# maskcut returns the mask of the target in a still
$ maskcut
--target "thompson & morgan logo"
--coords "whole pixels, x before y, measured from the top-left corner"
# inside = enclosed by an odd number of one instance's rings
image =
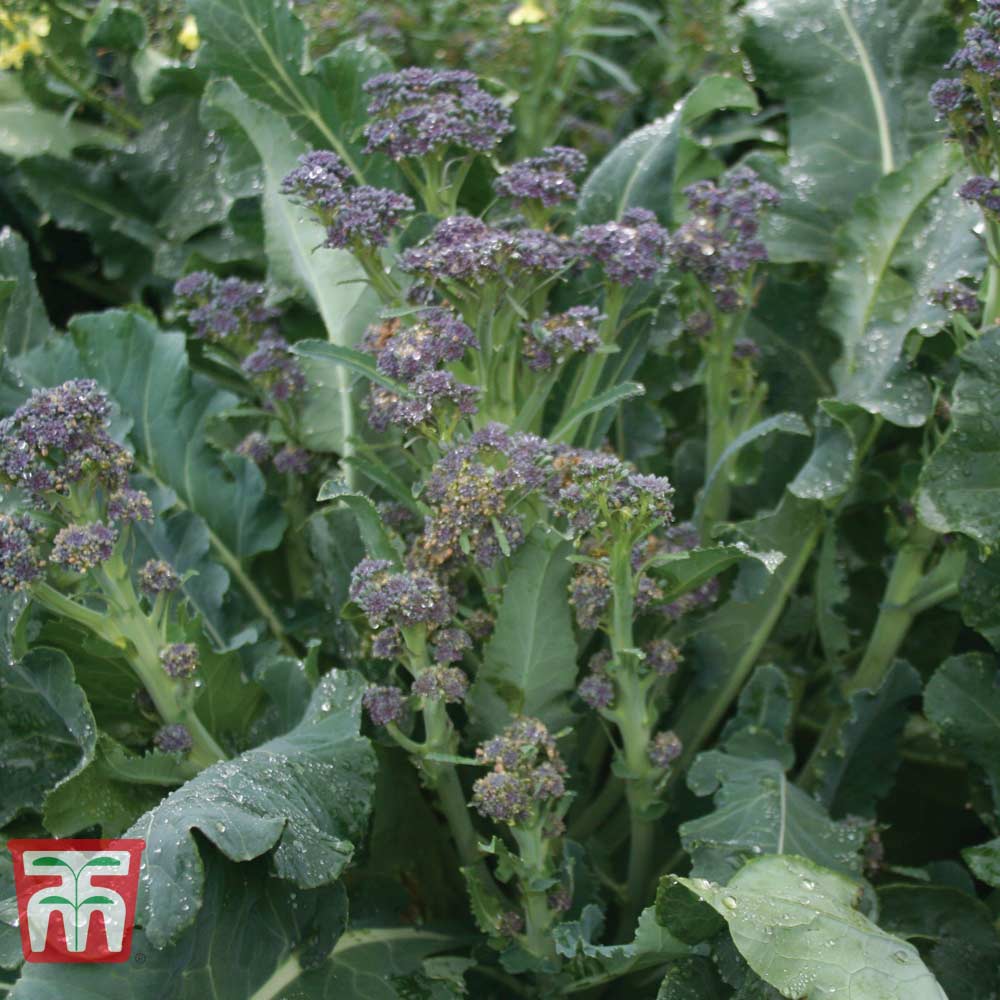
[[[140,839],[13,839],[7,845],[13,857],[19,922],[24,956],[27,962],[69,963],[124,962],[130,957],[132,931],[135,917],[141,854],[146,842]]]

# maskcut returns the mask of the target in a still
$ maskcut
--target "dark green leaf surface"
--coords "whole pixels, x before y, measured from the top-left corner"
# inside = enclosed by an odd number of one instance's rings
[[[215,857],[206,858],[204,898],[193,924],[174,942],[161,950],[143,929],[141,920],[133,935],[132,960],[122,964],[69,965],[65,964],[28,964],[12,996],[12,1000],[161,1000],[247,1000],[266,987],[282,963],[297,963],[291,952],[321,932],[333,944],[347,920],[347,902],[341,886],[304,892],[271,877],[263,861],[235,866]],[[276,992],[264,992],[266,998],[288,995]]]
[[[97,733],[93,715],[84,693],[76,683],[72,665],[64,653],[54,649],[34,648],[17,662],[0,661],[0,758],[4,766],[3,794],[0,798],[0,826],[5,825],[23,810],[41,811],[45,797],[55,786],[68,781],[87,764],[94,754]]]
[[[944,187],[960,165],[961,157],[955,146],[939,144],[928,148],[878,184],[872,194],[859,199],[841,235],[838,254],[822,316],[824,323],[840,337],[844,352],[834,371],[839,401],[855,404],[900,426],[921,426],[929,414],[932,393],[925,377],[914,370],[904,350],[905,337],[913,329],[930,336],[944,321],[943,310],[927,302],[932,288],[976,268],[979,252],[977,243],[970,231],[977,218],[957,201],[952,190]]]
[[[672,223],[678,178],[682,174],[685,161],[698,152],[698,148],[686,134],[691,125],[722,108],[757,108],[757,99],[751,88],[740,80],[723,76],[710,76],[700,82],[671,114],[633,133],[609,153],[588,178],[581,191],[577,216],[582,225],[619,218],[630,207],[644,207],[656,212],[664,224]]]
[[[836,225],[858,195],[868,192],[880,177],[900,168],[917,151],[939,135],[926,94],[955,47],[955,31],[936,0],[753,0],[746,7],[749,23],[744,42],[762,87],[784,102],[789,121],[788,187],[793,190],[805,184],[810,204],[830,213],[828,225]]]
[[[7,227],[0,229],[0,279],[12,279],[15,283],[10,295],[6,300],[0,303],[0,329],[6,357],[14,357],[41,343],[52,334],[52,329],[37,289],[26,242],[18,233]]]
[[[949,1000],[914,946],[885,932],[855,909],[862,888],[856,883],[801,858],[777,857],[749,861],[724,887],[701,879],[669,877],[709,904],[726,920],[735,945],[754,971],[786,996],[846,1000],[873,997],[888,1000]]]
[[[207,769],[134,824],[129,835],[145,838],[147,845],[141,883],[140,920],[151,941],[159,948],[172,940],[194,920],[202,903],[204,873],[194,834],[196,829],[232,861],[248,861],[272,850],[276,873],[304,890],[334,883],[353,856],[370,809],[375,761],[368,741],[358,736],[362,683],[356,675],[334,672],[325,676],[315,691],[303,721],[290,733]]]
[[[924,696],[924,712],[940,730],[947,741],[956,747],[969,762],[982,769],[992,790],[996,810],[1000,815],[1000,755],[996,752],[1000,737],[1000,675],[994,657],[982,654],[971,653],[951,657],[942,665],[928,683]]]
[[[483,732],[498,733],[513,715],[522,714],[540,718],[555,730],[568,720],[567,694],[576,686],[577,652],[566,591],[572,565],[565,559],[571,548],[551,535],[536,531],[515,554],[493,634],[485,649],[483,663],[470,692],[469,707]]]
[[[957,531],[968,535],[987,548],[1000,541],[1000,464],[996,461],[1000,447],[1000,331],[990,330],[961,353],[961,373],[955,385],[951,410],[953,429],[923,469],[918,503],[921,520],[937,532]]]

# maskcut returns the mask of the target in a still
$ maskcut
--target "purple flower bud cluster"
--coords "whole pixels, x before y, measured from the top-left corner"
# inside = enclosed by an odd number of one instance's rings
[[[246,435],[236,447],[236,453],[248,459],[258,465],[263,465],[272,457],[273,449],[266,435],[255,430]]]
[[[535,371],[547,371],[574,353],[590,354],[602,344],[598,328],[605,317],[597,308],[588,306],[576,306],[554,316],[544,318],[526,326],[522,350],[529,367]]]
[[[425,669],[414,681],[411,689],[413,694],[430,701],[443,701],[447,703],[460,703],[465,700],[469,686],[468,677],[459,667],[438,666]]]
[[[367,110],[372,120],[364,129],[367,153],[381,152],[396,160],[441,152],[452,146],[482,152],[494,148],[512,129],[509,112],[501,102],[481,89],[474,73],[458,70],[439,70],[411,67],[397,72],[378,75],[368,80],[362,87],[371,99]]]
[[[655,735],[649,744],[647,752],[650,761],[656,768],[665,769],[679,757],[682,751],[682,745],[678,736],[672,731],[661,731]]]
[[[170,564],[163,560],[148,560],[140,569],[138,573],[138,580],[140,591],[147,596],[152,598],[162,593],[169,593],[178,589],[180,585],[180,579]]]
[[[50,556],[51,562],[78,573],[85,573],[111,558],[117,538],[116,532],[101,522],[80,525],[73,524],[61,529],[55,536]]]
[[[388,626],[373,634],[371,646],[371,653],[375,658],[395,660],[403,653],[403,643],[401,634],[398,628],[394,626]]]
[[[186,754],[193,748],[193,740],[189,730],[185,725],[178,723],[162,726],[154,736],[154,744],[158,750],[168,753]]]
[[[569,603],[573,606],[578,624],[581,629],[588,630],[598,628],[611,601],[612,589],[607,559],[599,561],[577,564],[574,569],[570,585]]]
[[[278,473],[299,476],[307,474],[311,466],[311,458],[308,451],[293,445],[287,444],[275,454],[273,461],[274,468]]]
[[[244,350],[252,348],[262,337],[277,333],[275,324],[281,314],[279,310],[266,304],[266,286],[233,278],[220,279],[208,272],[200,271],[183,276],[174,284],[174,293],[178,301],[179,310],[186,319],[196,337],[215,343],[238,345]]]
[[[353,569],[349,598],[362,609],[372,627],[380,628],[389,624],[406,628],[421,625],[436,627],[447,625],[455,614],[455,601],[446,589],[428,573],[420,571],[410,572],[396,572],[389,561],[365,558]]]
[[[46,493],[64,493],[73,484],[89,477],[110,493],[125,487],[133,456],[110,438],[106,430],[110,406],[107,396],[93,380],[72,380],[53,388],[34,390],[27,402],[0,423],[0,475],[29,494],[37,504],[43,505]]]
[[[959,190],[959,195],[962,199],[979,205],[987,213],[995,218],[1000,217],[1000,182],[990,177],[978,175],[965,182]]]
[[[383,432],[394,426],[408,429],[431,423],[448,409],[463,416],[471,416],[476,412],[480,389],[460,382],[451,373],[443,370],[432,370],[420,374],[410,383],[408,393],[404,395],[380,385],[371,386],[367,400],[369,425],[376,431]]]
[[[461,661],[465,652],[472,648],[472,640],[468,633],[462,629],[453,627],[439,630],[435,635],[435,639],[432,650],[433,659],[440,664],[456,663]]]
[[[933,290],[928,298],[931,303],[942,307],[951,313],[956,313],[969,317],[976,316],[980,310],[980,304],[976,292],[964,284],[957,282],[950,282],[939,288]]]
[[[578,686],[577,692],[581,699],[592,709],[599,710],[610,707],[613,703],[615,695],[615,689],[614,684],[607,672],[607,667],[610,661],[610,653],[603,651],[591,657],[589,665],[590,673]]]
[[[241,364],[242,371],[260,382],[275,401],[284,402],[301,393],[306,387],[305,376],[298,362],[290,352],[288,343],[285,338],[270,330],[262,336],[255,349],[244,358]]]
[[[532,229],[506,230],[491,226],[479,219],[466,215],[457,215],[442,220],[422,243],[404,251],[400,258],[401,269],[429,281],[444,280],[476,285],[508,276],[513,280],[520,276],[536,274],[555,274],[572,266],[577,258],[577,248],[568,240],[548,231]]]
[[[577,195],[577,187],[572,177],[582,172],[587,166],[586,156],[575,149],[561,146],[554,146],[543,149],[540,155],[515,163],[494,180],[494,187],[498,194],[513,199],[516,205],[533,199],[546,207],[552,207],[560,202],[574,199]]]
[[[583,449],[561,448],[552,463],[562,480],[555,498],[557,513],[565,517],[571,530],[578,538],[594,531],[610,528],[613,520],[630,525],[636,532],[647,531],[656,525],[671,521],[673,489],[667,478],[640,474],[613,455]]]
[[[374,355],[380,371],[401,383],[405,390],[398,392],[378,384],[373,385],[368,396],[369,422],[375,430],[383,431],[392,426],[410,428],[428,423],[441,416],[442,408],[453,408],[463,415],[475,414],[479,389],[460,382],[448,371],[440,370],[437,366],[458,361],[477,344],[475,336],[468,326],[445,308],[433,308],[423,311],[415,323],[405,326],[395,319],[370,327],[362,341],[361,349]]]
[[[40,531],[28,515],[11,515],[0,512],[0,589],[7,591],[21,591],[42,576],[44,571],[44,562],[35,547],[35,539]]]
[[[517,719],[499,736],[485,742],[476,751],[477,760],[485,764],[493,764],[493,771],[476,781],[473,787],[473,802],[480,814],[495,821],[515,824],[528,822],[542,810],[549,811],[566,793],[565,778],[566,768],[546,727],[539,720],[521,717]]]
[[[655,214],[644,208],[634,208],[626,211],[620,221],[586,226],[576,232],[574,240],[580,256],[596,261],[603,269],[609,281],[625,286],[653,278],[660,268],[667,249],[669,234],[656,220]]]
[[[266,288],[263,284],[246,282],[237,278],[219,279],[207,272],[195,272],[180,279],[173,288],[181,310],[196,337],[220,344],[241,360],[242,370],[261,385],[274,401],[283,402],[303,392],[306,379],[297,360],[290,352],[288,342],[280,335],[276,324],[282,312],[266,304]]]
[[[152,503],[146,492],[129,488],[123,488],[113,493],[109,498],[107,506],[107,515],[109,520],[114,523],[127,523],[150,522],[155,518]]]
[[[699,181],[685,189],[691,216],[671,237],[668,251],[671,261],[680,271],[693,274],[711,293],[719,310],[726,313],[738,311],[745,304],[740,285],[748,271],[755,265],[768,260],[764,244],[757,238],[760,212],[779,203],[781,197],[775,188],[759,180],[754,171],[742,166],[730,172],[720,186],[709,180]]]
[[[500,937],[509,938],[514,938],[524,930],[524,920],[521,914],[515,911],[506,911],[499,916],[497,923],[497,933]]]
[[[674,674],[677,670],[682,658],[680,652],[674,644],[666,639],[658,639],[646,644],[643,648],[645,666],[660,676],[666,677]]]
[[[159,657],[162,666],[166,674],[173,679],[183,679],[191,677],[195,672],[199,663],[198,647],[190,643],[174,643],[160,650]]]
[[[415,377],[442,364],[461,360],[467,351],[477,346],[475,335],[467,325],[445,308],[431,308],[420,313],[415,323],[404,326],[398,322],[390,321],[369,329],[361,345],[362,349],[374,355],[378,369],[391,378],[406,382],[412,381]]]
[[[937,114],[939,121],[958,111],[972,99],[972,93],[960,78],[943,78],[936,81],[929,90],[929,101]]]
[[[382,686],[372,685],[363,693],[362,703],[374,725],[383,726],[401,721],[404,717],[406,712],[406,699],[404,694],[399,688],[392,686]]]
[[[495,618],[490,612],[484,609],[477,609],[471,613],[464,623],[465,629],[473,640],[484,642],[491,637],[495,624]]]
[[[320,150],[301,155],[296,168],[282,180],[281,192],[312,211],[326,229],[327,235],[324,245],[331,248],[363,249],[384,246],[391,232],[416,207],[408,196],[390,190],[363,185],[349,185],[351,171],[336,154],[330,151]]]
[[[424,531],[417,541],[416,558],[427,565],[440,567],[459,557],[462,552],[469,554],[482,566],[492,566],[505,552],[513,552],[524,540],[522,521],[512,508],[528,493],[547,486],[550,474],[547,469],[550,447],[544,440],[533,435],[509,431],[500,424],[491,423],[473,434],[465,443],[453,447],[436,463],[425,485],[424,499],[433,509],[425,521]]]
[[[964,45],[956,52],[947,65],[949,70],[967,71],[991,79],[1000,78],[1000,49],[995,12],[987,12],[981,7],[976,18],[978,23],[965,31]]]

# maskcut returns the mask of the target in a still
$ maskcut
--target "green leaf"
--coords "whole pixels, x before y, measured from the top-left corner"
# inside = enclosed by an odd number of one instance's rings
[[[996,660],[990,656],[978,653],[969,653],[948,658],[929,681],[924,694],[924,710],[927,718],[937,726],[947,742],[955,747],[971,763],[982,770],[992,791],[995,811],[1000,815],[1000,755],[996,752],[1000,742],[1000,690]]]
[[[694,956],[672,961],[668,964],[665,976],[657,994],[656,1000],[727,1000],[731,995],[720,978],[710,958]]]
[[[715,111],[725,108],[742,108],[756,110],[758,103],[752,88],[738,78],[716,75],[703,79],[670,114],[638,130],[627,137],[606,156],[588,178],[581,191],[577,216],[580,225],[620,218],[623,212],[632,207],[644,207],[656,212],[663,223],[669,225],[673,220],[676,189],[685,159],[699,149],[686,134],[688,127]]]
[[[156,783],[144,786],[134,781],[122,781],[111,761],[120,762],[128,759],[123,747],[103,732],[98,735],[96,747],[87,764],[50,792],[46,798],[43,816],[46,829],[58,837],[72,836],[92,827],[99,827],[105,837],[118,837],[147,810],[156,805],[163,796],[163,787]],[[179,775],[175,767],[173,784],[179,784],[190,775],[190,770]]]
[[[966,625],[978,631],[994,649],[1000,651],[1000,554],[994,554],[986,558],[968,560],[960,585],[961,609],[962,619]]]
[[[715,810],[704,817],[683,823],[678,830],[685,849],[692,857],[695,873],[722,880],[748,857],[761,854],[797,854],[833,869],[853,874],[861,872],[859,853],[866,837],[862,826],[832,821],[822,806],[786,778],[784,765],[777,759],[741,757],[713,750],[699,756],[688,772],[688,785],[698,796],[714,795]]]
[[[898,746],[903,728],[910,716],[910,705],[921,692],[921,678],[913,667],[902,661],[896,661],[877,689],[858,691],[851,695],[848,717],[840,730],[836,743],[814,763],[814,775],[810,777],[810,784],[815,786],[816,796],[835,815],[873,816],[876,802],[892,791],[900,761]]]
[[[24,810],[40,811],[45,797],[55,787],[69,781],[86,766],[94,754],[96,735],[95,721],[84,693],[76,682],[72,665],[64,653],[53,649],[35,648],[15,663],[0,658],[0,757],[5,763],[4,793],[0,802],[0,826],[5,825]]]
[[[188,509],[172,512],[158,512],[153,523],[140,523],[132,527],[136,537],[134,564],[138,567],[151,558],[167,561],[182,579],[180,590],[199,617],[205,630],[217,649],[227,646],[230,628],[223,611],[223,602],[230,585],[230,577],[224,568],[212,559],[212,543],[210,531],[204,520]]]
[[[918,501],[919,515],[924,524],[939,532],[961,532],[973,538],[983,547],[990,548],[1000,541],[1000,468],[996,454],[1000,449],[1000,413],[996,404],[1000,397],[1000,330],[991,329],[960,354],[961,371],[955,385],[951,409],[951,430],[922,471]]]
[[[724,927],[724,922],[714,910],[675,882],[664,879],[658,884],[655,906],[656,921],[662,926],[670,928],[675,936],[685,944],[696,945],[713,937]]]
[[[585,417],[598,413],[621,402],[645,394],[645,389],[640,383],[624,382],[613,386],[600,392],[577,406],[565,415],[549,436],[553,442],[566,442],[571,441],[576,428]]]
[[[112,0],[101,0],[86,22],[82,36],[82,43],[90,48],[101,49],[111,49],[117,52],[132,52],[142,47],[146,41],[147,31],[145,19],[140,11],[128,4]]]
[[[714,493],[725,481],[722,471],[731,465],[732,460],[747,446],[772,434],[780,433],[809,436],[810,430],[800,415],[793,413],[778,413],[763,419],[736,437],[726,448],[715,464],[709,475],[697,504],[693,518],[698,523],[701,519],[701,511],[707,507],[711,507],[711,499]]]
[[[355,341],[372,315],[372,298],[363,295],[366,285],[361,267],[348,251],[321,249],[326,234],[319,224],[310,220],[306,211],[279,192],[282,179],[296,166],[298,156],[309,148],[302,140],[297,139],[282,116],[247,97],[231,80],[216,80],[207,88],[204,100],[206,120],[215,127],[237,128],[253,146],[263,165],[263,207],[270,281],[290,294],[306,293],[321,316],[330,344],[346,347]],[[332,434],[331,442],[341,454],[351,454],[348,442],[355,429],[350,376],[342,367],[337,367],[328,394],[324,394],[326,405],[339,415],[339,432]],[[207,0],[199,5],[217,10],[226,5],[217,0]],[[282,16],[272,4],[266,3],[267,16]]]
[[[395,1000],[411,994],[397,992],[392,980],[415,973],[427,957],[453,948],[462,943],[453,936],[431,929],[412,927],[367,927],[345,933],[338,942],[329,960],[316,968],[303,971],[297,962],[284,973],[289,985],[281,987],[281,992],[262,994],[260,1000],[269,1000],[280,996],[280,1000]]]
[[[743,42],[762,88],[784,104],[788,116],[789,144],[788,189],[808,191],[808,202],[828,213],[831,229],[859,195],[868,192],[880,177],[899,168],[917,151],[941,134],[925,95],[956,47],[955,26],[936,0],[875,0],[869,4],[842,0],[753,0],[745,6],[749,25]]]
[[[132,936],[132,959],[128,964],[25,964],[11,998],[19,1000],[150,1000],[155,997],[177,1000],[243,1000],[254,997],[290,997],[268,986],[290,968],[299,968],[299,953],[317,943],[328,951],[343,931],[347,918],[347,899],[341,885],[305,892],[272,877],[264,861],[234,866],[216,857],[207,856],[203,903],[193,922],[174,943],[160,948],[139,925]]]
[[[1000,992],[1000,940],[989,909],[984,903],[955,888],[939,885],[900,885],[881,886],[878,891],[879,923],[886,931],[912,941],[920,950],[924,960],[949,997],[960,997],[964,1000],[990,1000]]]
[[[903,427],[921,426],[929,414],[932,398],[926,377],[912,369],[904,348],[907,333],[915,329],[926,336],[937,332],[945,318],[941,308],[928,303],[932,288],[963,273],[977,273],[980,250],[971,230],[977,221],[975,213],[956,201],[952,189],[941,190],[963,161],[958,148],[940,143],[925,150],[896,172],[880,181],[871,195],[859,198],[841,234],[838,257],[821,319],[840,338],[844,352],[834,371],[839,401],[857,405]]]
[[[16,74],[6,73],[7,79],[0,90],[0,154],[16,162],[44,154],[70,159],[75,149],[83,147],[116,148],[123,142],[123,138],[111,131],[98,126],[67,118],[65,114],[45,109],[32,102],[15,79]]]
[[[603,926],[603,920],[597,907],[589,903],[578,921],[565,921],[553,929],[557,953],[570,961],[570,971],[575,974],[571,985],[563,990],[568,993],[581,992],[614,979],[687,955],[691,949],[657,923],[654,905],[647,907],[640,914],[633,940],[627,944],[601,945],[592,942],[599,937]]]
[[[168,243],[157,229],[155,211],[144,202],[140,194],[124,184],[111,163],[107,161],[89,163],[79,158],[70,160],[42,154],[20,162],[17,180],[41,211],[63,228],[83,233],[93,244],[99,258],[102,272],[107,279],[133,285],[140,285],[149,280],[154,255],[169,248]]]
[[[839,556],[837,526],[833,521],[825,531],[817,565],[815,581],[816,621],[824,656],[828,663],[839,667],[850,648],[850,631],[840,610],[851,595],[845,577],[845,572]]]
[[[336,480],[328,480],[321,487],[317,498],[318,502],[335,501],[347,507],[355,517],[368,554],[374,558],[387,560],[398,566],[400,561],[400,554],[386,530],[373,503],[365,494],[352,490],[343,482]]]
[[[343,366],[349,370],[396,393],[404,396],[409,395],[409,390],[405,385],[385,375],[378,369],[373,356],[351,348],[316,340],[306,340],[295,343],[292,348],[293,353],[306,358],[330,361]]]
[[[701,586],[730,567],[746,560],[755,560],[769,573],[775,572],[783,560],[783,554],[776,551],[763,553],[755,552],[745,545],[734,544],[684,550],[674,553],[665,553],[655,556],[645,565],[645,569],[663,583],[663,601],[671,601]]]
[[[783,764],[787,770],[794,764],[794,752],[789,742],[788,732],[792,717],[792,698],[788,678],[782,670],[773,664],[758,666],[740,694],[735,715],[727,722],[720,735],[719,746],[728,754],[740,757],[771,758]]]
[[[577,652],[566,588],[572,567],[567,558],[572,548],[553,534],[535,530],[513,558],[492,637],[484,649],[482,665],[471,688],[468,703],[479,729],[492,734],[501,730],[514,714],[535,716],[556,730],[568,720],[567,695],[576,684]]]
[[[872,423],[872,417],[859,406],[836,399],[824,399],[819,401],[813,450],[789,487],[790,492],[801,498],[822,501],[837,501],[850,489],[856,478],[861,445]]]
[[[699,623],[694,641],[695,679],[677,708],[675,729],[685,748],[697,748],[704,745],[742,689],[813,552],[820,536],[823,520],[820,505],[814,502],[800,500],[786,493],[777,511],[741,526],[741,531],[757,551],[779,551],[786,557],[771,575],[757,560],[747,560],[742,565],[729,600]],[[688,749],[675,766],[681,774],[693,755]]]
[[[981,845],[964,849],[961,854],[969,867],[978,879],[995,888],[1000,888],[1000,837]]]
[[[19,355],[43,342],[52,335],[52,329],[37,289],[26,242],[18,233],[8,227],[3,227],[0,231],[0,277],[13,279],[16,283],[10,297],[0,305],[0,328],[5,356],[9,358]]]
[[[276,875],[306,890],[336,882],[353,856],[366,824],[371,803],[375,758],[368,741],[359,736],[360,700],[364,682],[357,676],[337,671],[326,674],[315,691],[304,719],[292,732],[203,771],[137,822],[128,834],[146,839],[146,860],[141,879],[140,919],[147,935],[156,947],[163,947],[194,920],[202,903],[204,874],[194,834],[195,829],[232,861],[248,861],[272,850]]]
[[[670,878],[713,907],[726,921],[736,947],[756,973],[786,996],[834,1000],[855,1000],[860,997],[890,1000],[948,1000],[945,994],[912,945],[885,932],[855,909],[862,887],[836,873],[797,857],[773,857],[749,861],[725,887],[699,879]]]
[[[361,151],[354,134],[364,120],[365,99],[360,89],[365,79],[393,68],[386,57],[362,40],[346,42],[308,69],[309,60],[305,27],[290,7],[263,0],[191,0],[190,7],[197,21],[202,44],[197,63],[217,79],[228,78],[252,100],[266,107],[287,123],[291,134],[319,148],[333,148],[348,164],[363,184]]]

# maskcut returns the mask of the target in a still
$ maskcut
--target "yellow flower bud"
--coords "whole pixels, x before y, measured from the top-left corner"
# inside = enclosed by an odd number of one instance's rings
[[[200,38],[196,20],[194,16],[188,15],[184,20],[182,28],[177,37],[179,44],[188,50],[193,52],[200,46]]]
[[[508,23],[513,26],[517,26],[537,24],[547,19],[548,13],[534,0],[525,0],[508,15]]]

